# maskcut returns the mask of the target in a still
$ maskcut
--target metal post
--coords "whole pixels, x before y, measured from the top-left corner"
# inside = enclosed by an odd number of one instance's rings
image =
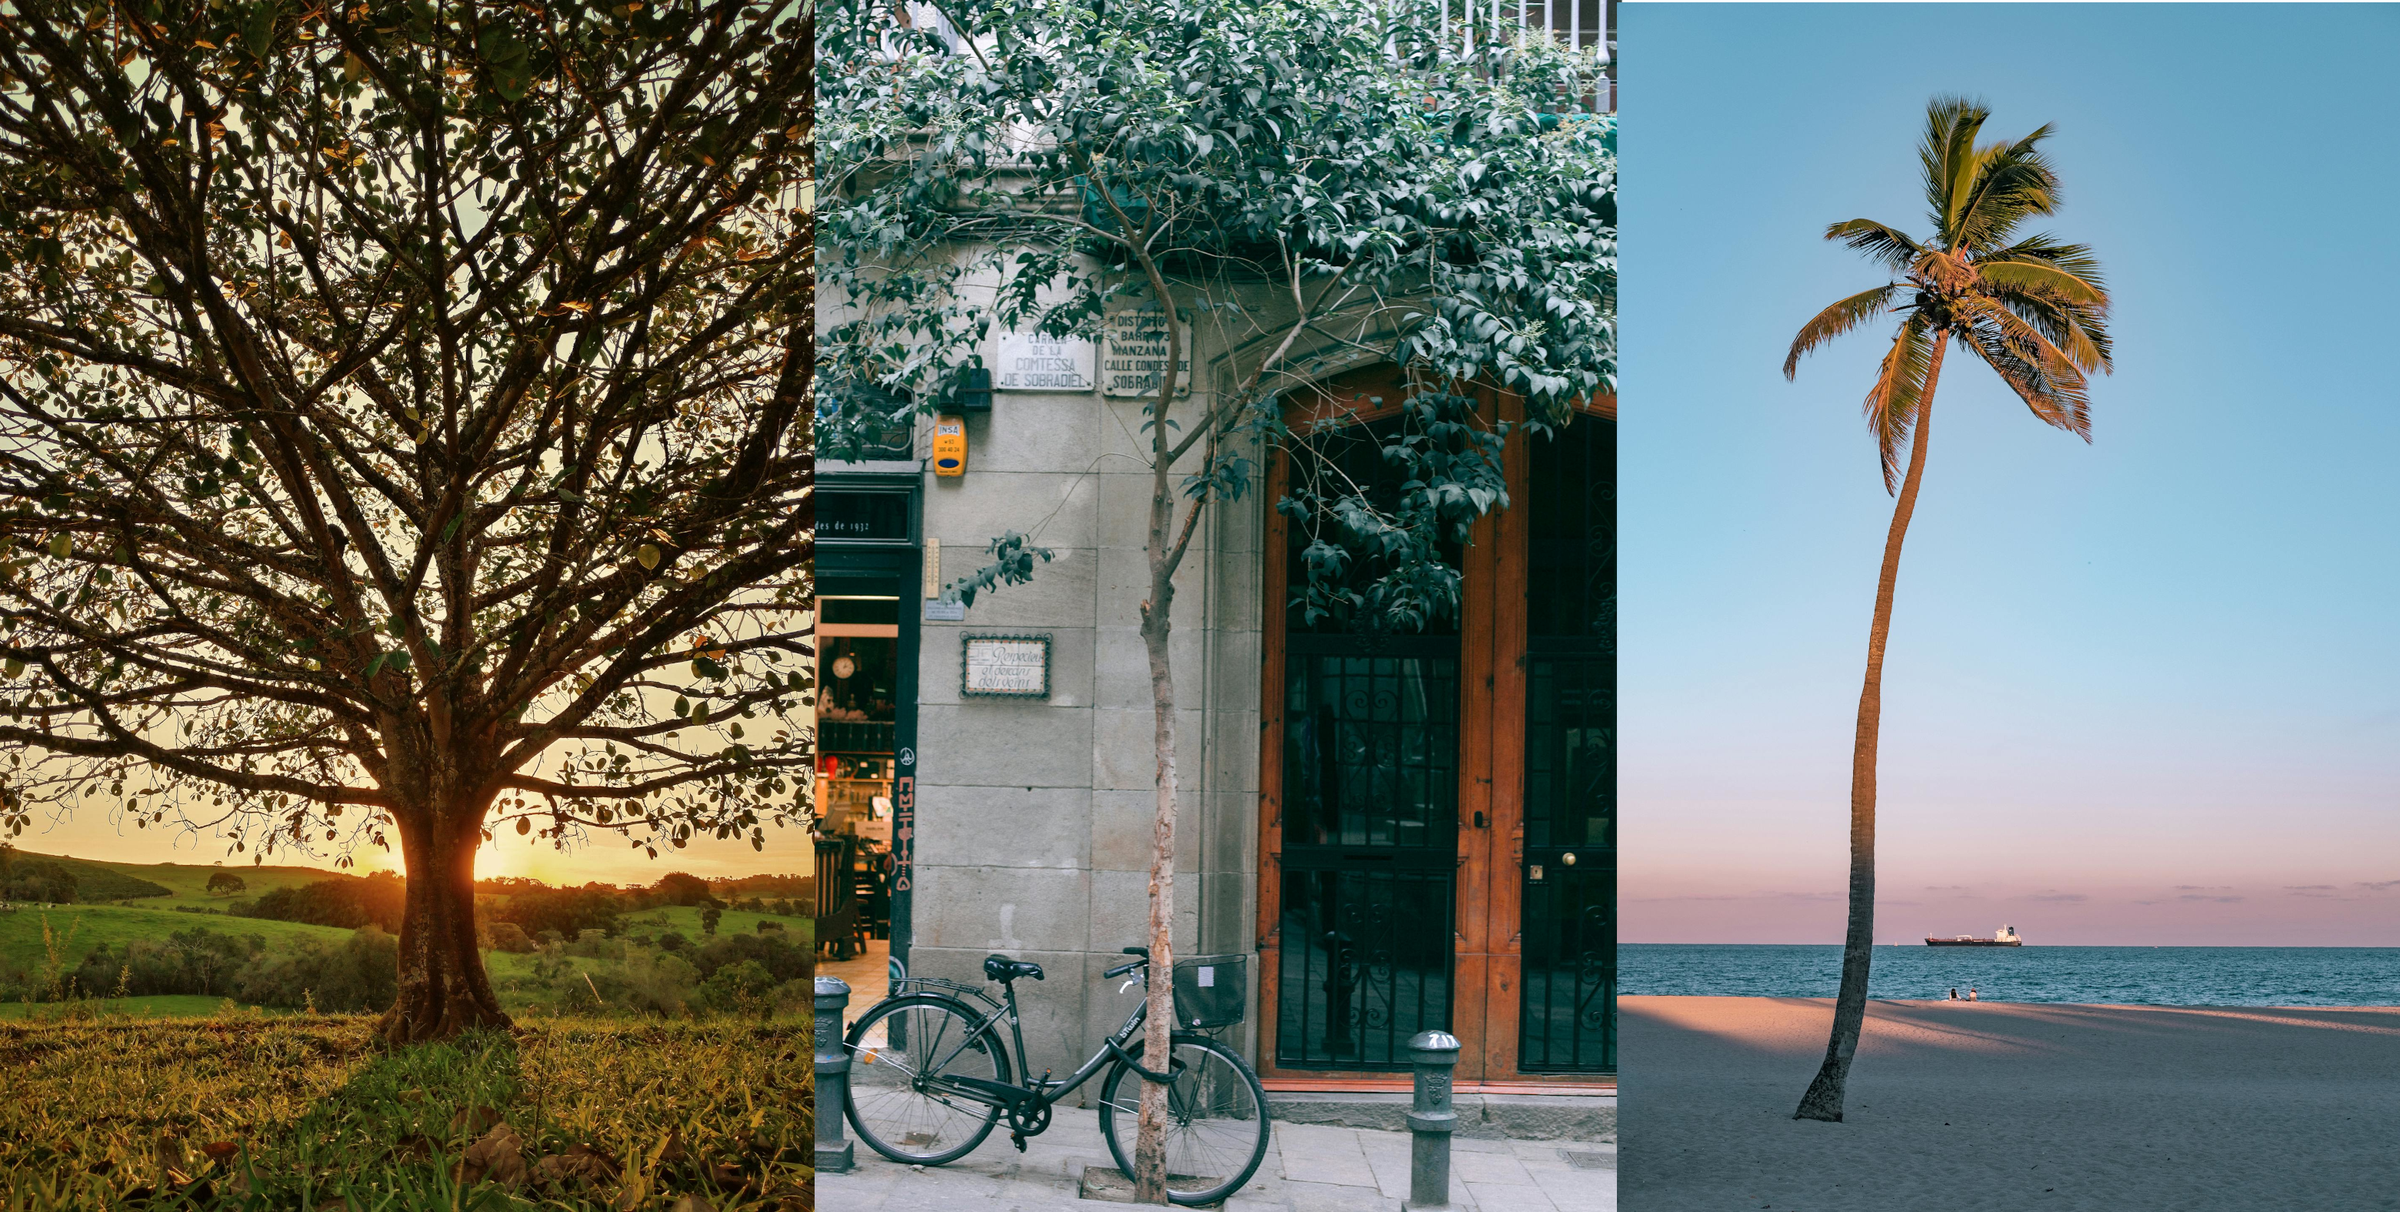
[[[1403,1210],[1450,1210],[1450,1143],[1457,1120],[1453,1105],[1452,1077],[1460,1049],[1459,1039],[1443,1031],[1425,1031],[1412,1038],[1409,1047],[1414,1067],[1414,1104],[1406,1119],[1412,1133],[1411,1191]]]
[[[846,1173],[854,1168],[853,1144],[845,1138],[844,1125],[850,1059],[843,1045],[844,1012],[851,993],[848,985],[838,977],[818,976],[814,984],[815,1036],[814,1067],[818,1093],[815,1135],[815,1168],[822,1173]]]

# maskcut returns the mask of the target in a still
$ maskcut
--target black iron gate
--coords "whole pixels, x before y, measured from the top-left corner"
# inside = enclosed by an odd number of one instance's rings
[[[1526,766],[1521,933],[1523,962],[1519,1068],[1527,1072],[1615,1072],[1616,979],[1615,430],[1613,422],[1586,416],[1554,440],[1535,442],[1531,471],[1528,617]]]
[[[1458,638],[1294,634],[1288,640],[1281,872],[1282,957],[1278,993],[1277,1064],[1288,1069],[1406,1068],[1406,1042],[1418,1032],[1450,1026],[1456,862]]]

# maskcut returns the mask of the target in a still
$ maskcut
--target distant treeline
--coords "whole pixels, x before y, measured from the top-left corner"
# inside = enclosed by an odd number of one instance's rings
[[[261,935],[229,935],[201,927],[177,931],[164,940],[138,939],[119,947],[98,944],[74,966],[42,973],[0,972],[0,1001],[62,1001],[96,997],[178,995],[229,997],[249,1004],[337,1011],[377,1010],[389,1006],[396,992],[397,944],[393,936],[369,925],[342,941],[281,944],[270,950]]]
[[[685,873],[671,873],[649,888],[624,889],[598,884],[562,889],[526,879],[504,878],[478,881],[478,918],[485,945],[513,952],[531,952],[537,940],[570,941],[591,932],[610,939],[623,933],[623,916],[670,905],[719,909],[727,907],[768,914],[805,917],[812,911],[808,901],[749,899],[724,902],[713,895],[710,883]],[[406,880],[386,872],[362,877],[341,877],[273,890],[249,901],[231,903],[223,911],[231,915],[351,929],[372,925],[394,935],[399,931],[406,899]],[[754,877],[778,882],[786,877]]]
[[[155,883],[116,872],[107,868],[69,860],[12,855],[8,847],[0,846],[0,902],[87,903],[171,895],[171,890]]]
[[[50,1002],[127,996],[192,995],[232,998],[246,1004],[331,1011],[376,1011],[390,1005],[397,988],[397,941],[381,928],[367,923],[345,939],[268,945],[264,938],[196,927],[119,946],[99,945],[74,964],[34,974],[0,968],[0,1001]],[[562,1004],[671,1015],[701,1010],[749,1013],[809,1004],[814,950],[783,929],[711,938],[696,946],[672,934],[659,938],[609,938],[595,934],[534,947],[533,986],[519,992]],[[576,958],[612,961],[610,966],[588,973],[571,962]]]

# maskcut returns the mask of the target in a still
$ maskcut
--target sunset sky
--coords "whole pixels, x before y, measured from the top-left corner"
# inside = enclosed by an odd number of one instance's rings
[[[746,841],[694,840],[682,851],[663,850],[656,861],[612,835],[595,834],[592,843],[562,853],[547,842],[537,842],[505,831],[478,856],[478,876],[526,876],[554,884],[650,884],[669,871],[682,871],[708,878],[762,874],[802,874],[812,869],[813,849],[803,828],[770,829],[764,851],[754,851]],[[229,853],[230,841],[195,839],[179,830],[118,828],[97,812],[56,822],[44,814],[13,844],[29,852],[131,863],[176,863],[202,865],[222,860],[228,868],[250,864],[250,855]],[[370,846],[356,851],[356,872],[400,869],[397,850],[387,853]],[[297,856],[280,848],[267,863],[334,868],[334,852],[322,846],[317,857]]]
[[[1885,682],[1878,941],[1991,930],[2006,921],[2037,943],[2400,945],[2400,407],[2392,373],[2390,283],[2400,279],[2400,162],[2388,154],[2400,78],[2382,58],[2400,14],[2379,6],[2279,7],[2272,22],[2241,6],[1640,6],[1626,6],[1622,207],[1622,938],[1629,942],[1839,942],[1842,930],[1849,756],[1877,566],[1890,507],[1858,409],[1891,325],[1851,335],[1803,363],[1793,385],[1779,371],[1794,331],[1825,304],[1884,280],[1862,256],[1819,238],[1826,223],[1859,216],[1926,230],[1915,152],[1928,96],[1960,92],[1992,103],[1986,140],[2050,123],[2066,201],[2045,229],[2095,246],[2115,296],[2116,374],[2093,384],[2094,445],[2038,423],[1990,371],[1953,351],[1938,390],[1924,491],[1903,562]]]

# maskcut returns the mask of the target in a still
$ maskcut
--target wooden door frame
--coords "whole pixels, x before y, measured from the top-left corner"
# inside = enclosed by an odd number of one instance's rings
[[[1463,1042],[1453,1088],[1468,1093],[1614,1092],[1614,1075],[1518,1073],[1522,952],[1519,934],[1523,824],[1526,616],[1515,605],[1526,593],[1529,513],[1513,506],[1478,519],[1464,554],[1461,586],[1470,587],[1461,601],[1459,675],[1458,865],[1455,886],[1451,1029]],[[1290,1070],[1275,1063],[1280,971],[1282,769],[1286,678],[1287,520],[1272,506],[1288,489],[1289,459],[1278,452],[1266,470],[1267,523],[1263,548],[1261,729],[1258,852],[1259,1047],[1257,1069],[1267,1089],[1281,1091],[1386,1092],[1410,1089],[1410,1075],[1386,1071]],[[1400,413],[1405,391],[1397,367],[1383,364],[1337,376],[1312,400],[1287,405],[1285,420],[1293,429],[1380,421]],[[1527,501],[1530,453],[1521,441],[1506,446],[1502,468],[1512,504]],[[1478,386],[1474,391],[1486,419],[1523,420],[1523,397]],[[1616,397],[1608,394],[1577,405],[1579,412],[1615,421]]]

